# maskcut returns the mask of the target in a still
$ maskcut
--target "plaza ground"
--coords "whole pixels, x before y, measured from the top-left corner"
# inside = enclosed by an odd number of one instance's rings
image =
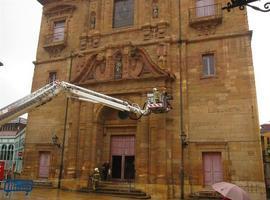
[[[10,197],[6,197],[2,189],[1,194],[1,200],[120,200],[135,200],[130,198],[111,197],[113,196],[104,195],[89,193],[76,192],[72,191],[67,191],[55,189],[44,189],[34,188],[32,192],[31,192],[29,196],[25,196],[25,192],[20,192],[12,193]]]

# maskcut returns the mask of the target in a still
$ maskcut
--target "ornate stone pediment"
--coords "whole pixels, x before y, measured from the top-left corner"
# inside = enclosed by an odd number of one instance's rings
[[[111,50],[113,49],[108,49],[105,56],[105,52],[100,53],[89,56],[81,57],[76,67],[77,71],[75,77],[72,82],[76,84],[88,84],[100,82],[113,81],[125,80],[136,79],[155,78],[162,77],[165,79],[174,79],[173,75],[164,69],[162,69],[150,59],[145,50],[137,48],[131,47],[126,47],[122,49]]]
[[[62,3],[58,3],[51,5],[53,6],[48,6],[48,9],[47,7],[45,11],[44,9],[44,15],[49,18],[52,17],[64,15],[72,16],[73,12],[76,8],[76,7],[73,3],[69,3],[63,4],[63,1]]]

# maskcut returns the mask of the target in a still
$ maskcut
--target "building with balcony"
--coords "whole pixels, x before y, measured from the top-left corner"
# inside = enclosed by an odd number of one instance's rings
[[[166,91],[173,96],[172,106],[173,110],[164,114],[153,114],[138,120],[124,119],[120,117],[118,111],[104,106],[65,98],[62,94],[46,104],[30,112],[27,125],[25,159],[23,175],[28,178],[47,180],[62,188],[77,190],[87,187],[89,175],[95,167],[99,167],[106,161],[110,162],[113,182],[127,182],[131,178],[134,186],[145,191],[155,199],[179,198],[183,193],[187,196],[195,192],[211,190],[211,185],[216,182],[225,181],[234,183],[245,189],[254,200],[265,200],[265,189],[254,77],[251,52],[251,42],[252,32],[248,29],[247,12],[237,9],[229,13],[220,9],[228,2],[224,0],[144,0],[38,0],[43,6],[43,13],[32,87],[33,91],[56,79],[62,80],[118,98],[130,101],[143,106],[148,92],[154,87]],[[179,178],[180,168],[184,166],[184,182]],[[181,142],[180,135],[187,136],[185,143]],[[57,146],[52,143],[52,138],[58,138]]]
[[[24,146],[25,130],[27,120],[23,118],[18,118],[14,120],[13,120],[6,124],[0,127],[0,160],[5,162],[5,169],[6,171],[10,169],[14,172],[17,173],[21,173],[22,169],[23,159]]]

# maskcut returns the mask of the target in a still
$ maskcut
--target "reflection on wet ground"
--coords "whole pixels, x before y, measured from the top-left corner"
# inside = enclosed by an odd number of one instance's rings
[[[31,192],[29,196],[25,196],[25,192],[16,192],[7,197],[5,196],[3,190],[1,193],[1,200],[135,200],[130,198],[114,197],[106,195],[97,194],[89,193],[85,193],[70,191],[66,191],[55,189],[42,189],[34,188],[32,192]]]

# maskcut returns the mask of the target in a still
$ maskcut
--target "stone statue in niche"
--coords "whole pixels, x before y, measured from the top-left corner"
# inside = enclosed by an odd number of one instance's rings
[[[157,0],[154,0],[152,6],[152,17],[154,18],[158,18],[159,16],[159,9]]]
[[[157,48],[158,63],[161,68],[165,68],[166,67],[167,59],[167,51],[166,44],[160,44]]]
[[[96,13],[95,12],[91,12],[90,19],[90,29],[95,29],[96,27]]]
[[[121,79],[122,77],[122,69],[123,65],[122,61],[122,57],[121,55],[117,55],[116,58],[115,62],[114,77],[116,79]]]
[[[83,70],[86,63],[85,57],[81,57],[83,58],[80,58],[76,68],[76,74],[80,74],[82,70]]]

